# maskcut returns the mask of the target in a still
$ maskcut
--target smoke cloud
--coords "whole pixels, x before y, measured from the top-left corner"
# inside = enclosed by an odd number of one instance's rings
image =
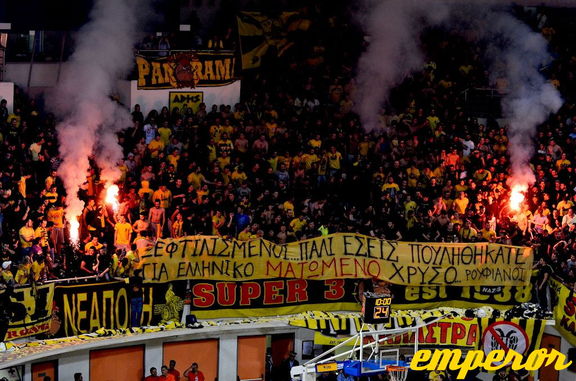
[[[433,7],[429,7],[420,0],[391,0],[374,3],[368,2],[358,18],[364,27],[369,39],[369,46],[365,52],[360,58],[357,70],[357,86],[355,98],[356,109],[361,119],[362,124],[368,132],[378,127],[378,113],[382,105],[386,100],[391,89],[413,72],[423,67],[424,57],[420,47],[420,34],[426,26],[439,23],[448,16],[448,8],[442,4],[438,3]]]
[[[69,221],[81,214],[84,205],[77,195],[78,190],[86,180],[90,156],[94,155],[96,162],[101,169],[101,180],[111,184],[121,176],[116,164],[122,157],[122,150],[117,141],[117,133],[131,124],[129,112],[110,98],[115,88],[116,81],[124,77],[132,67],[133,59],[133,47],[137,37],[136,29],[138,19],[135,6],[136,2],[132,0],[96,0],[90,15],[90,21],[79,31],[76,41],[76,49],[67,64],[61,80],[52,96],[52,107],[61,121],[57,127],[62,163],[58,170],[67,192],[66,214]]]
[[[512,174],[510,185],[521,184],[533,184],[535,180],[534,175],[529,163],[534,151],[534,139],[538,126],[562,106],[561,96],[554,86],[538,71],[552,60],[548,52],[547,43],[543,36],[530,30],[528,26],[506,13],[499,13],[493,17],[489,26],[485,29],[488,33],[489,41],[498,41],[498,44],[490,44],[488,50],[492,56],[499,58],[503,65],[496,63],[492,67],[502,67],[504,72],[499,74],[495,69],[493,74],[502,76],[508,80],[508,90],[502,101],[503,116],[508,120],[507,130],[509,141],[509,150]]]
[[[562,101],[559,93],[541,74],[540,69],[551,60],[545,39],[503,8],[501,2],[476,2],[466,5],[453,1],[406,1],[390,0],[370,4],[359,18],[370,40],[368,48],[359,60],[357,71],[356,109],[365,130],[370,131],[378,126],[378,111],[386,101],[391,89],[403,81],[407,76],[423,67],[424,59],[419,43],[421,34],[427,26],[443,26],[454,31],[461,30],[464,38],[468,35],[465,31],[474,30],[479,38],[487,47],[484,57],[493,78],[505,78],[508,83],[508,90],[502,100],[503,115],[509,122],[507,126],[512,175],[511,184],[530,184],[535,181],[529,162],[534,152],[533,141],[538,126],[561,107]],[[470,41],[475,44],[481,41]]]

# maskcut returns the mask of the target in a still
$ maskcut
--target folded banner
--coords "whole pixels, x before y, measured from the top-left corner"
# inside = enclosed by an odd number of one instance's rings
[[[238,281],[262,279],[290,278],[323,280],[328,279],[359,279],[376,278],[393,284],[419,286],[445,285],[460,286],[480,286],[488,284],[496,286],[524,286],[530,281],[533,253],[531,248],[484,243],[433,243],[388,241],[358,234],[338,233],[306,240],[280,245],[261,239],[247,241],[231,240],[210,236],[190,236],[177,239],[158,240],[142,257],[140,264],[146,282],[164,282],[189,279],[205,279]]]
[[[576,293],[560,282],[555,279],[550,279],[550,286],[556,295],[557,303],[553,311],[554,318],[556,323],[555,326],[560,333],[572,346],[576,346]]]
[[[199,87],[222,86],[235,81],[235,59],[234,52],[181,52],[165,57],[154,57],[136,56],[136,63],[138,71],[138,89],[164,89],[188,87],[192,88]]]
[[[0,290],[1,309],[0,314],[0,341],[8,341],[35,335],[49,331],[51,318],[54,292],[54,284],[46,284],[33,287],[22,287],[11,289]]]

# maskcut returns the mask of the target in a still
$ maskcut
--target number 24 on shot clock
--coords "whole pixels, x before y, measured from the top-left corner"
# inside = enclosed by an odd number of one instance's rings
[[[388,322],[390,315],[391,306],[392,298],[388,296],[374,296],[366,295],[365,303],[364,316],[364,321],[367,323],[376,324]]]

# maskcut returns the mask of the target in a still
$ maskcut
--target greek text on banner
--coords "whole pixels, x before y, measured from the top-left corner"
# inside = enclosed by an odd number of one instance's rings
[[[177,239],[160,240],[142,256],[140,264],[147,282],[161,282],[190,279],[232,280],[236,281],[260,279],[287,278],[314,279],[356,279],[377,278],[394,284],[419,286],[436,285],[473,286],[489,284],[500,286],[522,286],[529,282],[534,253],[530,248],[486,243],[458,244],[389,241],[358,234],[338,233],[306,240],[280,245],[261,239],[247,241],[229,240],[211,236],[190,236]]]

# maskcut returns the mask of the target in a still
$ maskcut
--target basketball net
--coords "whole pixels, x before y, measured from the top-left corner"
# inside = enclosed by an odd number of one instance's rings
[[[391,381],[405,381],[407,377],[408,373],[408,369],[406,367],[398,366],[393,366],[389,365],[386,369],[389,375]]]

